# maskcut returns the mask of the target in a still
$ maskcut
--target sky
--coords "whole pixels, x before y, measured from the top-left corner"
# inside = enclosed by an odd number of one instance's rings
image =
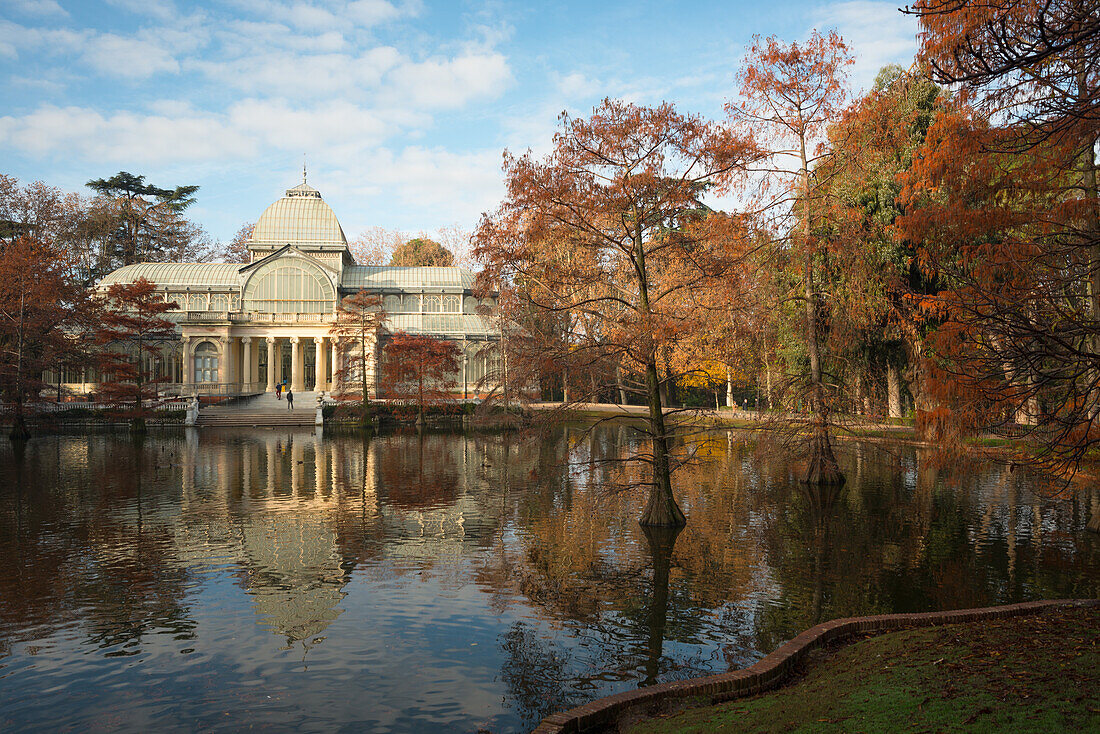
[[[482,212],[494,210],[503,194],[502,152],[548,151],[561,111],[583,117],[605,96],[647,105],[670,101],[681,111],[723,120],[723,105],[737,94],[734,78],[754,34],[803,41],[814,29],[839,31],[856,57],[849,77],[853,91],[867,88],[883,64],[909,66],[916,50],[916,21],[898,11],[898,0],[670,2],[592,0],[555,2],[356,0],[174,2],[170,0],[0,0],[0,173],[86,193],[85,182],[128,170],[165,189],[187,184],[201,187],[188,215],[223,242],[301,180],[304,161],[311,183],[334,209],[349,239],[367,227],[431,232],[443,227],[474,228]]]

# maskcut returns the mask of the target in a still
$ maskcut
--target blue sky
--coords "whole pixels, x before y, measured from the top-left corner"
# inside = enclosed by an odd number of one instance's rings
[[[603,2],[448,2],[372,0],[174,2],[170,0],[0,0],[0,173],[80,191],[85,181],[127,170],[163,187],[194,183],[201,187],[190,216],[223,241],[299,180],[304,154],[310,179],[334,209],[350,239],[371,225],[414,232],[454,225],[472,229],[481,212],[494,208],[502,193],[501,151],[546,150],[561,110],[582,116],[606,95],[645,104],[672,101],[681,110],[720,119],[723,102],[735,95],[733,78],[753,34],[799,40],[815,29],[837,29],[849,43],[858,61],[850,72],[853,89],[865,88],[883,63],[910,64],[915,50],[916,22],[898,12],[896,0],[725,2]]]

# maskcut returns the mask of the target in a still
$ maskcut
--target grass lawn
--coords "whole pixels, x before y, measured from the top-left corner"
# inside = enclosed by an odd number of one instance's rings
[[[633,734],[733,731],[742,732],[926,732],[957,731],[984,732],[1100,732],[1100,608],[1052,611],[1013,619],[908,630],[865,639],[809,659],[800,678],[772,692],[711,707],[692,709],[664,718],[644,720],[625,730]]]

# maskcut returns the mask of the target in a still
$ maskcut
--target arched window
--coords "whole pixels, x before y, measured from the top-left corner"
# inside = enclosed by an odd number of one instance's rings
[[[186,311],[206,311],[206,300],[204,295],[200,294],[189,294],[186,298]]]
[[[424,311],[427,312],[437,313],[441,311],[441,304],[442,300],[440,295],[426,295],[424,298]]]
[[[299,260],[282,259],[262,266],[249,280],[244,292],[244,310],[267,313],[327,313],[333,310],[335,299],[335,292],[329,279],[321,269],[311,263]]]
[[[416,313],[420,311],[420,300],[418,295],[407,295],[404,299],[402,311],[408,313]]]
[[[387,295],[384,299],[384,310],[388,313],[398,313],[401,309],[401,300],[400,296],[392,295]]]
[[[227,294],[215,294],[211,296],[211,305],[210,310],[215,311],[229,311],[229,299]]]
[[[218,349],[211,341],[204,341],[195,348],[194,357],[194,382],[199,383],[219,383],[219,366]]]
[[[445,295],[443,298],[443,312],[456,313],[460,310],[460,296],[456,295]]]

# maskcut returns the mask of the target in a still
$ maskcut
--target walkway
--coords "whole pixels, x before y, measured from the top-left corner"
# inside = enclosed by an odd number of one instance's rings
[[[202,427],[239,426],[313,426],[316,420],[317,392],[294,393],[294,408],[289,410],[285,397],[278,401],[273,393],[267,393],[233,402],[202,408],[199,412],[196,425]]]

